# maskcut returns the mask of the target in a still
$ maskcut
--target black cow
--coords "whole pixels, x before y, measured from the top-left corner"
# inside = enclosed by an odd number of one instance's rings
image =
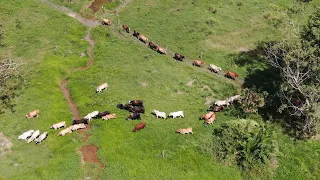
[[[125,119],[128,120],[137,120],[135,119],[140,120],[141,120],[140,114],[136,112],[135,112],[131,114]]]
[[[73,119],[72,121],[72,125],[77,124],[82,124],[80,123],[88,124],[88,119],[83,118],[79,120],[77,120]]]
[[[96,116],[93,118],[101,118],[103,116],[110,114],[110,112],[108,111],[103,111],[105,112],[101,112]]]
[[[182,60],[186,57],[178,53],[175,53],[175,54],[173,58],[179,61],[184,61]]]
[[[121,109],[128,110],[132,109],[134,107],[130,104],[118,104],[117,107]]]
[[[128,102],[130,103],[128,104],[131,104],[133,106],[142,106],[143,108],[143,101],[141,100],[132,100]]]
[[[132,112],[141,113],[145,113],[145,111],[144,107],[136,106],[135,106],[128,111]]]

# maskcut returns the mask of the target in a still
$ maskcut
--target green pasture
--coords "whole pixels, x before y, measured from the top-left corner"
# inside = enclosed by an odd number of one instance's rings
[[[76,68],[85,66],[89,56],[80,57],[81,52],[88,54],[88,43],[83,39],[88,29],[77,21],[35,0],[25,1],[0,2],[0,27],[5,36],[4,41],[5,47],[0,48],[1,55],[21,58],[26,64],[26,79],[19,92],[20,96],[15,99],[15,112],[10,112],[0,115],[1,124],[0,129],[14,144],[11,154],[0,156],[0,179],[83,179],[87,177],[105,179],[285,179],[317,179],[320,175],[319,158],[320,141],[295,141],[282,132],[281,126],[274,122],[272,127],[279,145],[278,166],[271,174],[262,175],[260,171],[242,175],[237,167],[224,163],[220,163],[198,149],[200,139],[212,133],[212,129],[223,122],[238,119],[230,113],[217,113],[217,120],[214,125],[206,126],[197,118],[207,110],[206,99],[217,100],[239,93],[239,86],[231,81],[209,73],[200,68],[191,66],[189,61],[198,58],[202,52],[204,61],[208,64],[213,63],[220,66],[225,70],[232,70],[239,73],[242,80],[251,68],[263,68],[263,64],[250,56],[246,56],[251,63],[236,63],[241,51],[253,50],[258,42],[272,40],[282,36],[264,16],[276,16],[275,8],[287,8],[292,6],[293,2],[288,0],[250,1],[214,1],[203,0],[185,1],[181,0],[131,1],[121,9],[118,17],[113,14],[109,15],[110,11],[98,12],[97,16],[112,19],[114,23],[109,27],[98,26],[91,31],[91,37],[95,41],[93,66],[83,71],[70,71]],[[94,110],[103,111],[108,110],[117,114],[118,118],[106,121],[98,120],[91,121],[92,128],[87,132],[91,135],[86,143],[82,143],[82,134],[74,133],[61,137],[56,136],[57,132],[48,128],[51,124],[66,120],[70,125],[72,116],[67,103],[59,87],[59,83],[66,79],[70,80],[67,86],[82,116]],[[177,62],[170,55],[159,55],[131,36],[121,31],[122,23],[144,34],[152,41],[174,52],[180,52],[188,57],[187,62]],[[133,99],[143,99],[147,111],[142,116],[142,121],[147,123],[146,128],[136,133],[132,132],[133,126],[141,121],[126,121],[125,118],[131,113],[115,108],[118,103],[125,103]],[[84,144],[94,144],[99,148],[98,157],[105,167],[102,171],[97,164],[83,164],[79,150]],[[49,138],[39,145],[29,144],[17,140],[19,134],[30,129],[37,129],[49,132]],[[185,118],[177,119],[156,119],[151,113],[152,109],[168,112],[181,110],[185,111]],[[90,1],[69,1],[51,0],[51,2],[67,6],[79,13]],[[35,109],[40,109],[40,117],[33,119],[25,119],[25,113]],[[192,126],[194,135],[175,134],[176,129]],[[109,83],[109,89],[96,94],[95,90],[96,86],[105,82]],[[305,20],[313,4],[320,2],[315,0],[306,9],[301,19]],[[258,122],[262,122],[261,117],[255,117]]]

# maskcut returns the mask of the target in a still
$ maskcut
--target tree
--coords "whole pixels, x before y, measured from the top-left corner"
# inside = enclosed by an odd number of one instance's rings
[[[317,133],[317,125],[319,122],[320,117],[317,111],[318,104],[320,101],[320,68],[319,64],[320,60],[319,56],[320,48],[319,44],[320,36],[320,12],[319,7],[314,15],[310,16],[307,26],[304,29],[304,31],[300,35],[287,33],[290,35],[283,41],[269,43],[265,48],[267,61],[270,65],[280,70],[280,74],[283,81],[278,95],[281,101],[281,105],[278,112],[280,112],[288,114],[291,121],[294,125],[296,131],[296,135],[301,138],[309,137]],[[297,28],[292,23],[293,32],[298,32]]]

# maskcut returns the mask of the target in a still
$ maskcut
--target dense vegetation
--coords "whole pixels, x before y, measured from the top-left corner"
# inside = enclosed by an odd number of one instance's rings
[[[113,20],[113,25],[108,27],[99,26],[91,30],[91,37],[95,41],[94,54],[94,64],[86,71],[70,71],[76,68],[85,66],[88,59],[88,43],[83,40],[88,29],[77,21],[59,12],[36,0],[25,1],[0,2],[0,22],[1,26],[0,54],[23,61],[26,71],[21,88],[15,91],[19,96],[13,99],[13,112],[7,112],[0,115],[0,130],[15,144],[10,155],[0,156],[0,179],[81,179],[85,177],[111,179],[237,179],[246,178],[303,179],[307,178],[314,179],[320,176],[318,140],[300,141],[286,133],[282,117],[268,111],[272,103],[263,101],[262,97],[272,98],[278,87],[271,86],[275,80],[282,80],[259,56],[259,41],[268,42],[286,38],[279,30],[287,24],[287,19],[283,17],[283,11],[291,19],[312,26],[313,21],[307,19],[318,2],[298,3],[286,0],[278,0],[260,1],[256,0],[234,1],[204,0],[118,1],[103,8],[94,15],[87,9],[89,1],[50,0],[52,2],[66,6],[88,17],[107,18]],[[68,87],[74,100],[83,116],[94,110],[109,110],[119,115],[117,120],[104,121],[96,120],[91,122],[89,142],[81,143],[82,135],[75,133],[62,137],[56,137],[56,131],[48,129],[51,124],[64,120],[69,123],[72,115],[59,87],[60,82],[69,79]],[[198,121],[199,115],[204,114],[212,101],[225,98],[241,92],[239,84],[220,76],[210,74],[203,69],[191,66],[190,61],[200,56],[208,64],[213,63],[225,69],[237,72],[248,89],[242,93],[247,97],[240,106],[234,105],[224,112],[217,113],[217,121],[212,125],[205,125]],[[146,129],[135,134],[131,130],[137,122],[123,120],[129,114],[116,108],[116,104],[126,102],[131,99],[144,99],[147,113],[141,119],[147,123]],[[186,63],[177,62],[169,55],[165,56],[152,51],[130,35],[121,31],[122,23],[146,35],[150,40],[167,48],[172,52],[180,52],[188,57]],[[29,129],[38,129],[49,132],[49,138],[41,145],[27,144],[17,140],[17,136]],[[105,167],[102,171],[98,164],[82,163],[79,148],[85,144],[93,144],[99,147],[98,156]],[[149,113],[155,108],[166,112],[184,110],[186,117],[182,119],[159,120]],[[194,134],[182,136],[174,133],[177,128],[193,126]],[[35,109],[41,109],[39,118],[25,120],[25,113]],[[95,94],[95,87],[102,82],[108,82],[110,88],[100,94]],[[314,29],[310,27],[305,39],[315,39]],[[318,43],[309,41],[311,46]],[[268,124],[263,120],[267,116]]]

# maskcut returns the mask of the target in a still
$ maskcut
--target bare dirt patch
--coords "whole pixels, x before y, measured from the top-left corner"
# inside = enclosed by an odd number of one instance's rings
[[[107,3],[109,3],[113,1],[111,0],[94,0],[89,7],[90,8],[92,9],[94,13],[98,11],[100,10],[98,9],[102,8],[100,7]]]
[[[13,145],[11,141],[1,132],[0,133],[0,156],[3,155],[4,155],[11,152],[11,148]]]
[[[190,87],[191,86],[192,86],[195,80],[190,80],[192,81],[189,81],[186,85]]]
[[[83,146],[80,150],[82,153],[82,157],[84,162],[90,162],[98,164],[100,164],[100,167],[103,168],[104,168],[104,166],[97,157],[96,152],[97,154],[98,149],[99,148],[93,145],[87,145]]]
[[[73,115],[74,119],[79,119],[81,118],[79,112],[77,108],[77,105],[72,101],[70,96],[70,92],[68,88],[66,86],[68,82],[67,80],[60,82],[60,88],[64,95],[67,100],[68,104],[69,104],[69,108]]]

